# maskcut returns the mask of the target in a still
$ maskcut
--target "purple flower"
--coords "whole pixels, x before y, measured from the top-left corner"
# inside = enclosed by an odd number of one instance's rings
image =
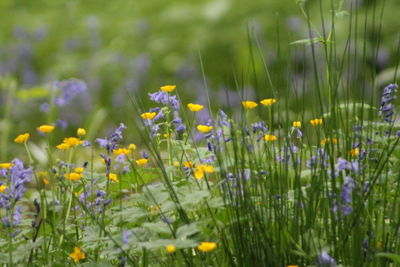
[[[383,120],[389,123],[393,122],[392,121],[392,117],[394,114],[394,108],[392,103],[396,96],[394,95],[397,91],[398,86],[395,84],[389,84],[388,86],[384,88],[383,94],[381,100],[381,105],[379,113],[379,117],[383,115]]]
[[[107,151],[107,153],[111,153],[111,151],[115,149],[118,142],[123,138],[122,133],[125,128],[126,130],[126,126],[122,123],[120,123],[119,127],[111,134],[112,135],[103,139],[102,138],[98,138],[94,141],[98,143],[100,147],[104,148],[105,147]]]
[[[123,244],[126,244],[124,245],[128,244],[130,236],[132,235],[132,232],[128,230],[124,230],[122,233],[122,240]]]
[[[167,93],[163,91],[161,91],[151,94],[152,93],[147,94],[149,95],[151,100],[157,103],[162,103],[163,105],[167,105],[168,103],[168,93]]]
[[[87,89],[87,88],[86,84],[82,81],[75,79],[71,79],[63,81],[57,82],[56,81],[55,86],[61,91],[61,95],[59,97],[55,97],[54,102],[57,106],[62,107],[70,103],[73,99],[75,97],[80,94],[84,93]]]
[[[318,257],[317,260],[317,266],[323,266],[336,267],[336,262],[326,251],[322,251]]]

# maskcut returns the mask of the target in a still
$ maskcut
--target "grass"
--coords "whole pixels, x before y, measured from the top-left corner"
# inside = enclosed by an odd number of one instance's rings
[[[380,35],[384,9],[373,2],[368,14],[353,13],[353,4],[346,10],[343,1],[318,2],[312,6],[301,0],[299,6],[307,24],[309,37],[290,44],[278,42],[275,69],[268,63],[262,39],[251,26],[248,31],[248,59],[242,71],[235,71],[232,79],[240,102],[223,109],[216,109],[207,78],[207,61],[199,54],[205,97],[196,111],[182,95],[188,93],[181,87],[162,87],[148,100],[125,92],[132,106],[123,112],[131,117],[115,128],[103,139],[98,133],[105,120],[102,112],[94,116],[87,130],[60,137],[61,127],[42,127],[35,132],[33,126],[29,137],[13,145],[10,131],[2,130],[3,159],[10,153],[5,147],[15,147],[19,157],[0,166],[0,202],[2,222],[0,226],[0,262],[6,266],[76,265],[91,266],[368,266],[396,266],[400,264],[399,213],[399,151],[400,129],[396,107],[398,57],[389,76],[382,78],[361,68],[368,61],[375,67],[380,45]],[[47,121],[50,125],[61,113],[57,105],[56,91],[51,91]],[[347,40],[343,46],[337,40],[337,24],[347,10]],[[290,52],[303,59],[286,69],[291,56],[284,52],[283,46],[291,47]],[[250,81],[258,92],[252,97],[244,88]],[[367,26],[371,23],[376,36],[368,43]],[[16,89],[12,79],[3,78],[3,85]],[[12,120],[12,113],[5,112],[4,126]],[[70,80],[72,89],[82,85],[79,81]],[[318,21],[312,11],[316,6],[320,9]],[[399,35],[394,50],[400,51]],[[9,99],[13,99],[15,91],[9,90]],[[10,110],[12,102],[8,99],[6,110]],[[231,102],[230,93],[226,92],[227,102]],[[134,131],[135,138],[125,138]],[[358,33],[360,23],[366,27]],[[276,27],[277,37],[283,29]]]

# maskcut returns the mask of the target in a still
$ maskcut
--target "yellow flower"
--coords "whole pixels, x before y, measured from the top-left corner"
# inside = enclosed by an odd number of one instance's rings
[[[139,165],[143,165],[147,164],[148,160],[149,159],[143,158],[139,158],[141,159],[136,160],[136,163]]]
[[[325,138],[319,143],[322,145],[324,145],[330,142],[334,143],[332,144],[337,144],[337,138],[331,138],[333,139],[329,138]]]
[[[69,138],[64,138],[63,143],[67,144],[70,147],[76,146],[83,143],[83,141],[78,138],[74,137],[67,137]]]
[[[193,112],[197,112],[204,108],[204,106],[199,104],[188,103],[190,104],[187,105],[189,109]]]
[[[66,150],[70,148],[70,146],[69,145],[65,143],[62,143],[56,146],[56,148],[60,150]]]
[[[315,118],[317,119],[310,120],[310,123],[315,126],[317,125],[321,125],[323,122],[322,118]]]
[[[79,174],[83,173],[84,168],[80,167],[79,168],[75,168],[74,171],[74,172],[79,173],[81,173]]]
[[[204,177],[204,173],[213,173],[214,171],[214,167],[212,165],[202,164],[198,166],[197,166],[194,172],[194,175],[196,179],[202,179]]]
[[[67,179],[72,181],[76,181],[82,178],[83,174],[82,176],[82,173],[72,172],[73,173],[66,174],[63,176]]]
[[[184,167],[189,168],[193,168],[193,163],[190,161],[185,161],[183,164]]]
[[[301,122],[299,121],[294,121],[292,125],[293,127],[297,128],[301,128]]]
[[[127,156],[128,155],[133,152],[129,149],[121,148],[118,149],[114,149],[113,152],[115,155],[119,155],[123,154]]]
[[[166,248],[167,253],[171,253],[170,254],[175,252],[176,251],[176,247],[173,245],[167,245]]]
[[[298,265],[288,265],[285,267],[298,267]]]
[[[149,210],[151,214],[154,214],[161,209],[161,206],[159,205],[150,205]]]
[[[167,85],[160,87],[160,91],[161,90],[165,92],[172,92],[176,87],[176,85]]]
[[[141,116],[143,119],[151,120],[152,119],[156,116],[156,113],[154,112],[145,112],[147,113],[142,113]]]
[[[261,103],[261,104],[265,106],[269,106],[277,102],[277,100],[273,98],[268,98],[270,99],[265,99],[259,102]]]
[[[19,144],[27,142],[30,137],[30,134],[28,133],[23,133],[25,134],[21,134],[17,136],[14,140],[15,143],[19,143]]]
[[[136,145],[134,144],[130,144],[128,147],[129,150],[135,150],[136,149]]]
[[[359,155],[359,148],[355,148],[350,151],[351,156],[353,156],[354,157]]]
[[[200,251],[205,252],[209,252],[217,248],[217,244],[214,242],[201,242],[201,244],[197,247]]]
[[[0,163],[0,168],[3,169],[9,169],[15,164],[11,163]]]
[[[277,139],[277,137],[273,135],[267,134],[266,135],[265,134],[263,138],[265,142],[266,140],[267,142],[272,141],[276,141]]]
[[[77,131],[77,135],[81,137],[86,135],[86,130],[83,128],[78,128]]]
[[[113,173],[109,173],[109,177],[108,178],[116,183],[119,183],[119,180],[116,174]]]
[[[74,252],[69,255],[74,261],[75,263],[78,262],[78,261],[86,258],[85,254],[83,253],[79,247],[74,247]]]
[[[202,125],[198,125],[197,127],[197,131],[198,130],[203,133],[207,133],[211,131],[213,128],[213,126]]]
[[[42,125],[38,127],[37,130],[43,133],[51,133],[55,128],[55,126],[51,125]]]
[[[48,185],[50,183],[48,179],[47,178],[43,178],[42,181],[45,185]]]
[[[252,101],[242,101],[242,104],[245,109],[252,109],[258,106],[258,104],[256,102]]]
[[[7,187],[7,186],[3,184],[3,185],[0,186],[0,193],[4,193]]]

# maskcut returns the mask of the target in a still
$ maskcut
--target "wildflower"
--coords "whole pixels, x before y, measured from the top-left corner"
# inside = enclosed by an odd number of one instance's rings
[[[119,183],[119,180],[116,174],[112,173],[109,173],[109,174],[108,178],[116,183]]]
[[[1,185],[0,186],[0,193],[4,193],[7,188],[7,186],[3,184]]]
[[[195,170],[194,175],[196,179],[202,179],[204,177],[204,173],[213,173],[214,171],[214,167],[212,165],[202,164],[198,166],[197,166]]]
[[[70,148],[70,146],[69,145],[65,143],[62,143],[56,146],[56,148],[60,150],[66,150]]]
[[[344,204],[343,209],[343,213],[344,215],[348,215],[351,213],[352,209],[351,205],[352,197],[352,192],[355,187],[355,183],[353,179],[351,177],[347,176],[346,175],[344,184],[342,187],[342,192],[341,196]]]
[[[267,134],[266,135],[265,134],[263,138],[265,142],[266,140],[267,142],[272,141],[276,141],[277,139],[277,137],[273,135]]]
[[[71,79],[63,81],[59,82],[56,82],[55,85],[61,92],[61,96],[57,97],[54,98],[54,102],[57,106],[62,107],[68,104],[78,95],[84,93],[87,89],[87,88],[86,84],[82,81],[75,79]]]
[[[190,103],[187,105],[189,109],[193,112],[197,112],[203,109],[204,107],[203,105]]]
[[[122,133],[123,130],[127,128],[126,127],[123,123],[120,123],[119,127],[114,131],[110,137],[106,137],[105,139],[101,138],[98,138],[94,141],[98,143],[100,147],[105,147],[108,153],[109,153],[116,148],[117,143],[123,138]]]
[[[331,138],[333,139],[329,138],[325,138],[319,143],[322,145],[324,145],[330,142],[332,142],[332,144],[337,144],[337,138]]]
[[[321,118],[318,118],[310,120],[310,123],[314,126],[321,125],[323,123],[323,119]]]
[[[48,179],[47,178],[43,178],[42,181],[45,185],[48,185],[50,183]]]
[[[69,255],[74,261],[75,263],[78,262],[78,261],[86,258],[85,254],[83,253],[79,247],[74,247],[74,252]]]
[[[50,133],[55,129],[55,126],[51,125],[42,125],[40,126],[36,129],[40,132],[45,134]]]
[[[394,114],[394,107],[392,103],[396,96],[394,95],[397,91],[398,86],[395,84],[389,84],[388,86],[384,88],[383,94],[381,100],[381,105],[379,113],[379,116],[383,115],[383,120],[390,123],[392,122],[392,118]]]
[[[148,161],[148,159],[146,158],[141,158],[137,160],[136,159],[136,163],[141,166],[144,165],[146,165]]]
[[[75,168],[74,171],[75,172],[80,174],[83,173],[84,168],[80,167],[79,168]]]
[[[83,128],[78,128],[77,131],[77,135],[80,137],[82,137],[86,135],[86,130]]]
[[[167,245],[166,248],[167,253],[171,253],[170,254],[175,252],[176,251],[176,247],[173,245]]]
[[[197,130],[203,133],[207,133],[211,131],[213,128],[213,126],[202,125],[198,125],[197,128]]]
[[[168,93],[173,91],[176,87],[176,85],[166,85],[161,87],[160,86],[160,90],[164,92],[167,92]]]
[[[129,243],[129,239],[132,234],[132,232],[128,230],[124,230],[122,233],[122,240],[123,244],[127,244]]]
[[[140,116],[144,119],[150,120],[154,118],[156,115],[156,113],[154,112],[145,112],[147,113],[142,113]]]
[[[68,145],[69,147],[73,147],[83,143],[83,141],[78,138],[74,137],[67,137],[69,138],[64,138],[63,143]]]
[[[130,149],[131,151],[136,149],[136,145],[134,144],[130,144],[128,147],[129,151]]]
[[[13,165],[13,163],[0,163],[0,169],[10,169]]]
[[[183,164],[184,167],[189,168],[193,168],[193,163],[190,161],[185,161]]]
[[[292,124],[293,127],[297,128],[301,128],[301,122],[299,121],[294,121]]]
[[[273,98],[269,98],[271,99],[265,99],[259,102],[261,103],[261,104],[265,106],[269,106],[277,102],[277,100]]]
[[[336,261],[330,256],[329,255],[326,251],[322,251],[320,255],[318,256],[317,260],[318,264],[324,266],[335,267],[336,265]]]
[[[359,149],[360,148],[353,148],[350,152],[351,156],[356,157],[354,156],[358,156],[360,152]]]
[[[256,102],[252,101],[242,101],[242,104],[245,109],[252,109],[258,106],[258,104]]]
[[[149,93],[150,99],[155,102],[158,103],[162,103],[163,105],[167,105],[168,103],[169,98],[168,93],[161,91],[154,93],[153,94]]]
[[[217,248],[217,244],[214,242],[201,242],[201,244],[197,247],[200,251],[205,252],[209,252]]]
[[[120,149],[114,149],[113,152],[115,155],[124,155],[126,156],[130,154],[131,152],[132,154],[132,150],[123,148],[118,148]]]
[[[17,136],[14,140],[15,143],[19,143],[19,144],[27,142],[30,137],[30,134],[28,133],[23,133],[25,134],[21,134]]]
[[[150,205],[149,210],[151,214],[153,214],[160,210],[161,209],[160,205]]]
[[[82,178],[83,174],[82,176],[82,173],[73,172],[71,173],[64,174],[64,177],[69,180],[72,181],[76,181]]]

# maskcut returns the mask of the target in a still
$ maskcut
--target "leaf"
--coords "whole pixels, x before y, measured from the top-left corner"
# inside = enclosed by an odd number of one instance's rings
[[[152,232],[155,233],[159,234],[172,235],[171,230],[166,223],[159,221],[161,222],[151,223],[144,223],[142,226]]]
[[[390,259],[392,261],[397,264],[400,264],[400,255],[398,254],[391,253],[387,253],[383,252],[384,253],[378,253],[377,252],[376,257],[381,257]]]
[[[186,239],[187,237],[197,233],[201,231],[200,230],[198,226],[198,223],[193,223],[189,224],[186,224],[178,228],[177,233],[176,231],[177,238],[182,239]]]
[[[290,45],[309,45],[320,42],[323,43],[323,40],[319,37],[313,37],[315,38],[310,38],[298,40],[290,43]]]

